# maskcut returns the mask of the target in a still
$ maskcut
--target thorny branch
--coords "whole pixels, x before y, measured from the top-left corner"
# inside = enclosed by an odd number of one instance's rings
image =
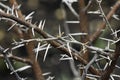
[[[80,63],[84,65],[84,69],[82,75],[82,80],[84,80],[86,76],[87,77],[92,76],[92,78],[98,77],[99,78],[102,80],[109,80],[111,74],[115,68],[117,61],[120,55],[119,50],[120,52],[120,40],[115,38],[115,42],[113,39],[112,42],[116,45],[115,49],[116,47],[115,51],[108,48],[109,50],[105,51],[107,50],[100,48],[88,44],[93,42],[96,41],[103,31],[104,28],[105,30],[106,24],[107,24],[111,30],[113,35],[113,37],[117,37],[115,35],[118,33],[115,33],[110,24],[109,21],[116,11],[120,5],[120,1],[117,1],[115,5],[114,5],[109,13],[105,16],[104,12],[102,9],[101,2],[99,2],[103,0],[96,0],[98,3],[99,8],[103,18],[104,18],[105,22],[104,22],[97,28],[96,32],[89,37],[88,33],[88,23],[86,11],[90,7],[91,3],[94,0],[90,0],[87,6],[85,6],[84,0],[80,0],[78,1],[80,10],[80,15],[79,13],[80,19],[80,28],[82,33],[81,39],[82,37],[81,42],[80,42],[76,40],[70,35],[64,36],[62,38],[62,34],[60,30],[59,31],[59,37],[54,37],[46,32],[39,26],[33,24],[24,18],[26,17],[22,15],[22,13],[18,7],[16,0],[10,0],[11,7],[12,5],[14,9],[13,10],[7,6],[4,5],[0,3],[1,6],[4,7],[8,10],[8,9],[12,11],[12,13],[6,13],[5,11],[1,10],[0,13],[0,18],[10,22],[10,25],[13,25],[8,29],[10,30],[13,28],[17,33],[17,34],[21,40],[20,42],[15,42],[14,44],[19,46],[15,46],[14,48],[19,47],[23,44],[26,46],[27,51],[29,56],[29,59],[26,59],[22,58],[12,55],[8,55],[8,52],[5,52],[3,48],[0,48],[0,53],[1,51],[2,55],[0,55],[1,58],[5,58],[6,62],[11,70],[16,76],[18,80],[22,80],[21,76],[20,78],[18,74],[19,73],[16,73],[9,59],[13,59],[21,62],[31,64],[35,75],[37,80],[44,80],[41,69],[36,59],[36,57],[35,53],[33,49],[35,48],[34,43],[34,41],[40,42],[45,41],[49,43],[47,48],[45,46],[46,51],[45,56],[48,51],[49,48],[51,48],[50,44],[51,45],[56,48],[67,53],[65,54],[73,57],[74,59],[80,61]],[[69,46],[70,43],[75,43],[80,45],[91,53],[95,52],[95,56],[88,62],[87,58],[83,58],[79,52]],[[33,39],[32,29],[33,31],[35,30],[38,34],[43,36],[44,39]],[[102,60],[106,60],[109,62],[106,62],[106,65],[103,70],[98,63],[98,62]],[[78,17],[78,15],[74,10],[71,5],[71,3],[69,4],[67,3],[73,14],[77,17]],[[21,26],[21,25],[29,29],[27,32],[28,33],[24,33],[19,26]],[[93,66],[93,63],[96,63],[98,68],[97,70],[97,68]],[[108,43],[108,46],[110,45],[110,40],[107,39]],[[88,74],[88,72],[92,73],[93,74]],[[110,53],[114,53],[112,55],[112,57]],[[84,36],[83,34],[84,32],[85,34]],[[27,45],[24,44],[25,43],[27,43]],[[44,55],[44,59],[45,61],[45,57]],[[30,15],[33,14],[32,12]],[[37,49],[36,52],[38,51]],[[97,58],[100,57],[102,58]],[[119,36],[118,34],[117,36]],[[84,49],[83,50],[84,52]]]
[[[31,23],[25,21],[15,17],[16,16],[12,16],[12,15],[1,12],[0,11],[0,16],[3,17],[8,18],[17,22],[20,24],[24,25],[29,28],[34,28],[34,30],[45,38],[50,38],[51,36],[47,33],[42,30],[36,26],[31,24]],[[58,47],[59,47],[61,48],[58,49],[63,51],[67,53],[66,54],[70,55],[69,52],[70,51],[66,48],[62,47],[60,47],[62,45],[57,41],[48,41],[51,45],[57,48]],[[77,61],[78,59],[81,63],[86,65],[87,63],[87,61],[83,59],[83,58],[79,56],[79,53],[74,53],[74,51],[72,52],[73,58],[77,58]],[[91,66],[89,69],[91,72],[92,73],[98,75],[99,75],[99,72]]]
[[[91,35],[89,39],[90,40],[90,44],[91,43],[97,40],[97,39],[101,34],[104,30],[106,26],[106,22],[103,22],[97,29],[95,33]],[[120,1],[117,1],[108,14],[107,13],[106,19],[109,20],[110,20],[113,15],[117,9],[118,9],[120,5]]]

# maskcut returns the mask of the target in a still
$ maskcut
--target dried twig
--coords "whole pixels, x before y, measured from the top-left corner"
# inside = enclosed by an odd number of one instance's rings
[[[23,58],[18,57],[13,55],[7,55],[8,58],[14,60],[19,61],[25,63],[31,64],[31,61],[29,59]],[[4,56],[2,55],[0,55],[0,58],[4,58]]]

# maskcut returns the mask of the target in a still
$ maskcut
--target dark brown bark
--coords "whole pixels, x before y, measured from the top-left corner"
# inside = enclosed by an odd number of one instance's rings
[[[112,61],[110,66],[108,66],[104,72],[101,77],[101,80],[109,80],[110,76],[110,75],[113,71],[115,68],[116,63],[117,65],[117,61],[120,55],[120,41],[116,43],[116,47],[115,52],[111,59]]]
[[[35,76],[36,80],[45,80],[42,74],[42,73],[39,63],[38,63],[36,59],[35,61],[35,53],[33,51],[34,47],[35,49],[34,42],[29,42],[31,43],[27,43],[26,46],[25,45],[28,55],[28,57],[31,61],[31,65]],[[14,29],[15,33],[16,31],[17,33],[19,37],[19,38],[30,39],[32,38],[32,34],[31,29],[27,31],[29,32],[25,33],[21,32],[23,31],[19,32],[20,29],[19,29],[17,25]],[[18,14],[18,17],[22,20],[24,20],[24,17],[20,9],[17,9],[18,4],[16,0],[11,0],[9,1],[12,7],[14,4],[15,8],[15,12],[16,10]]]
[[[78,0],[79,6],[79,10],[80,24],[80,32],[84,33],[88,33],[89,29],[89,25],[87,16],[86,11],[85,3],[84,0]],[[87,43],[89,40],[89,36],[88,38],[89,35],[90,34],[83,36],[82,35],[80,39],[82,43]],[[82,55],[84,59],[88,61],[89,59],[89,51],[87,50],[82,54],[84,55]],[[82,48],[81,47],[81,49],[82,49]]]
[[[32,42],[26,43],[26,48],[28,55],[28,56],[31,61],[32,68],[35,76],[36,80],[45,80],[42,74],[42,71],[37,60],[35,58],[35,54],[33,50],[35,47],[35,45],[33,41]],[[27,39],[32,39],[32,32],[30,28],[26,34],[25,34],[24,38]]]

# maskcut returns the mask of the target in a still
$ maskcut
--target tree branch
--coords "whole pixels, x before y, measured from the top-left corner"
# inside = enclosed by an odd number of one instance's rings
[[[117,61],[120,55],[120,41],[116,43],[116,47],[115,52],[111,59],[112,60],[111,65],[108,66],[105,70],[101,77],[101,80],[109,80],[110,76],[110,75],[113,71],[115,68],[116,63],[117,65]]]
[[[91,43],[97,40],[97,39],[101,34],[105,28],[106,26],[106,22],[103,22],[97,29],[95,33],[91,35],[89,41],[90,39],[90,43]],[[112,7],[111,11],[107,14],[106,18],[108,19],[106,20],[110,20],[113,15],[117,9],[118,9],[120,5],[120,1],[117,1],[115,5]]]
[[[31,42],[26,45],[25,46],[28,53],[28,56],[32,63],[31,65],[34,73],[35,75],[36,80],[44,80],[44,78],[42,74],[42,71],[39,65],[39,64],[35,59],[35,53],[33,51],[34,47],[35,49],[34,42]],[[17,13],[14,15],[19,17],[18,18],[22,19],[20,20],[25,20],[25,19],[20,9],[18,9],[18,4],[16,0],[9,0],[10,3],[13,7],[13,4],[15,8],[14,12]],[[17,27],[13,29],[15,30],[14,31],[16,31],[18,34],[19,38],[30,39],[32,38],[32,34],[30,33],[32,33],[30,28],[27,33],[20,33],[18,30],[21,30],[17,28]],[[16,30],[14,29],[18,29]]]
[[[30,60],[26,58],[22,58],[12,55],[7,55],[8,58],[14,60],[19,61],[25,63],[31,64],[31,61]],[[4,56],[2,55],[0,55],[0,58],[4,58]]]

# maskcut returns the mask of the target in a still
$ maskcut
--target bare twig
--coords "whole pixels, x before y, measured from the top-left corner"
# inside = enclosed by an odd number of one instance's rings
[[[89,0],[89,1],[86,7],[85,6],[85,11],[89,9],[93,1],[94,0]]]
[[[116,47],[115,52],[111,59],[112,60],[111,65],[110,65],[107,67],[102,75],[101,80],[109,80],[110,75],[113,71],[115,68],[115,66],[120,55],[120,41],[116,43]]]
[[[114,33],[114,31],[111,26],[103,10],[101,4],[101,2],[97,0],[98,6],[103,18],[104,18],[105,21],[112,33]]]
[[[91,61],[86,65],[84,71],[83,69],[82,80],[85,80],[85,78],[87,74],[89,67],[94,63],[98,56],[98,54],[95,54]]]
[[[106,22],[103,22],[97,29],[95,33],[91,35],[89,40],[91,41],[89,42],[94,42],[96,39],[97,41],[97,39],[103,31],[104,30],[106,26]],[[111,10],[107,15],[106,17],[108,21],[109,20],[110,20],[112,16],[119,7],[120,5],[120,1],[117,1],[116,3]]]
[[[23,58],[18,57],[13,55],[7,55],[8,58],[14,60],[19,61],[25,63],[31,64],[31,61],[29,59]],[[0,55],[0,58],[4,58],[4,56],[2,55]]]
[[[4,48],[1,46],[0,47],[0,51],[3,55],[5,59],[6,63],[8,67],[15,75],[17,79],[18,80],[22,80],[22,78],[17,74],[19,73],[16,73],[14,68],[13,67],[11,62],[7,56],[7,54],[10,54],[10,52],[6,52]]]

